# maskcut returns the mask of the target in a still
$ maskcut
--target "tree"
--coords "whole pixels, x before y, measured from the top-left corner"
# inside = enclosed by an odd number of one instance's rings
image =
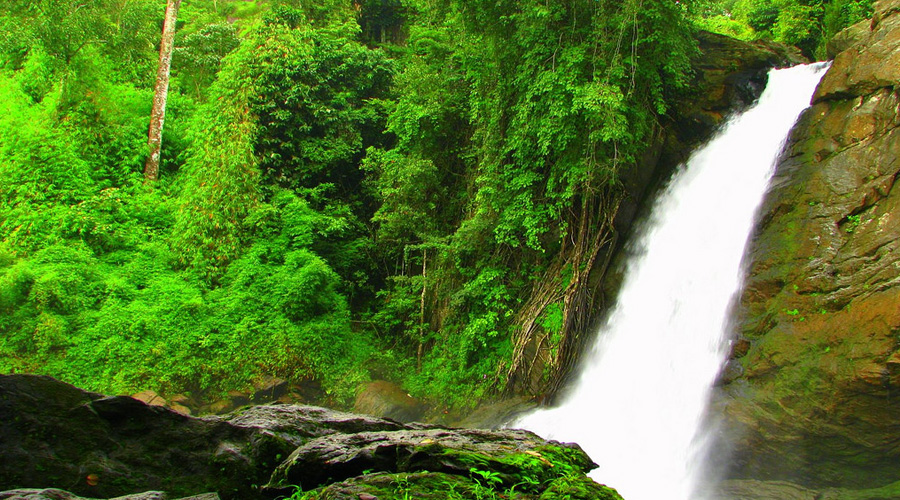
[[[185,92],[192,91],[198,99],[204,99],[204,92],[212,83],[220,68],[222,59],[240,44],[236,29],[233,25],[224,23],[206,25],[197,32],[186,35],[176,48],[173,59],[174,71]]]
[[[157,180],[159,167],[162,136],[169,82],[172,55],[174,47],[174,37],[178,10],[182,0],[168,0],[160,50],[160,54],[154,100],[152,109],[148,142],[150,153],[146,163],[144,173],[145,181],[151,182]]]

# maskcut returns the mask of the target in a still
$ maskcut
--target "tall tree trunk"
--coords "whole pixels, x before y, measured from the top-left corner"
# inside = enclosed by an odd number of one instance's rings
[[[159,168],[162,135],[169,84],[172,54],[174,47],[174,37],[178,10],[182,0],[167,0],[167,5],[161,44],[159,62],[153,106],[151,114],[148,142],[150,153],[145,165],[144,174],[145,182],[157,181]]]
[[[419,336],[417,350],[417,372],[421,372],[425,338],[424,322],[425,316],[426,282],[427,249],[423,247],[422,280],[422,290],[420,300],[420,311]]]

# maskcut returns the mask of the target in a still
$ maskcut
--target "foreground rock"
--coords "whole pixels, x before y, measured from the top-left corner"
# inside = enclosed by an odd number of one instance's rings
[[[718,486],[714,498],[725,498],[729,500],[894,500],[900,497],[900,483],[895,483],[879,488],[854,490],[850,489],[829,488],[821,491],[812,490],[793,483],[780,481],[738,480],[728,480]]]
[[[123,497],[118,500],[160,500],[214,492],[219,495],[193,496],[192,500],[273,498],[292,495],[299,488],[316,491],[306,498],[338,499],[415,498],[490,498],[515,492],[518,498],[620,499],[613,490],[595,484],[584,474],[595,466],[579,446],[546,441],[527,431],[499,431],[457,430],[395,421],[295,405],[254,406],[224,417],[195,418],[128,397],[109,397],[81,390],[48,377],[20,375],[0,376],[0,490],[18,490],[0,494],[0,499],[59,500]]]
[[[0,500],[94,500],[75,495],[70,492],[57,489],[20,489],[0,492]],[[163,492],[147,492],[143,493],[118,497],[111,500],[169,500],[172,498]],[[181,498],[176,500],[220,500],[220,497],[214,493],[211,493]]]
[[[809,489],[878,487],[900,480],[900,332],[900,190],[895,186],[900,167],[900,0],[877,1],[875,18],[842,34],[832,48],[840,51],[816,93],[813,106],[805,113],[794,132],[763,210],[763,223],[752,245],[752,266],[743,298],[740,331],[750,347],[737,355],[744,374],[726,386],[725,410],[735,464],[731,477],[791,481]]]
[[[497,482],[510,486],[520,482],[524,464],[534,469],[532,473],[554,475],[549,458],[566,464],[579,472],[588,471],[596,467],[579,448],[553,445],[549,446],[533,433],[521,430],[491,431],[435,428],[329,436],[311,441],[295,450],[276,470],[272,477],[272,486],[281,487],[295,484],[317,487],[336,480],[343,480],[362,475],[366,471],[383,471],[404,472],[431,471],[468,477],[472,468],[490,472]],[[542,482],[553,477],[533,477]]]
[[[424,415],[426,407],[396,384],[382,380],[378,380],[366,384],[357,396],[353,409],[356,412],[388,418],[402,422],[420,421]]]

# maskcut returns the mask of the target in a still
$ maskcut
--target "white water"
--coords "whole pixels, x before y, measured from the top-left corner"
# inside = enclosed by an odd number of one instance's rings
[[[701,480],[702,464],[698,463],[706,440],[701,428],[712,386],[727,355],[728,311],[743,276],[742,256],[759,206],[788,132],[808,102],[826,66],[819,64],[770,72],[768,85],[756,106],[734,118],[704,147],[695,152],[655,203],[650,217],[629,248],[631,254],[619,298],[585,360],[582,375],[559,407],[533,413],[513,424],[552,439],[578,442],[599,466],[591,476],[618,490],[626,500],[689,500]]]

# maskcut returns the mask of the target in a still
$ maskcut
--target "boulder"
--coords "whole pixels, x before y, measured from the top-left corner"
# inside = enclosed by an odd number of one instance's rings
[[[228,391],[227,395],[230,400],[230,405],[232,409],[251,404],[251,395],[237,390],[231,390],[233,391]]]
[[[405,499],[428,500],[514,498],[522,500],[533,498],[544,500],[622,500],[615,490],[598,484],[583,476],[575,476],[568,478],[559,478],[550,483],[539,496],[527,493],[527,488],[510,488],[498,493],[481,483],[457,475],[431,472],[421,473],[375,473],[335,483],[316,490],[310,500],[352,500]]]
[[[130,397],[109,397],[84,391],[48,377],[21,375],[1,375],[0,383],[0,486],[18,488],[60,487],[82,496],[107,498],[140,491],[163,490],[174,496],[184,496],[204,491],[216,491],[224,498],[259,498],[255,485],[266,484],[274,467],[297,447],[311,439],[331,433],[392,430],[402,428],[396,422],[316,408],[286,405],[252,407],[226,417],[193,418],[159,406],[151,406]]]
[[[288,392],[289,385],[287,381],[283,379],[275,377],[263,377],[253,382],[254,392],[252,397],[253,403],[265,403],[272,402],[277,400]]]
[[[871,95],[880,89],[893,88],[900,79],[900,53],[897,49],[900,44],[900,18],[897,14],[897,0],[882,0],[876,3],[876,16],[869,24],[868,31],[859,25],[855,25],[839,35],[839,39],[847,37],[849,46],[835,56],[830,71],[823,79],[814,97],[814,103],[829,99],[844,99]]]
[[[169,398],[167,407],[168,407],[177,412],[186,415],[192,415],[194,411],[190,408],[198,406],[187,396],[182,394],[175,394]]]
[[[844,47],[815,93],[813,106],[804,113],[790,138],[761,211],[761,222],[751,242],[749,275],[740,301],[738,333],[750,343],[744,355],[734,360],[742,364],[742,374],[725,385],[719,401],[727,421],[723,447],[732,447],[732,468],[726,475],[733,478],[791,482],[811,490],[872,488],[900,480],[900,401],[897,396],[900,385],[900,191],[895,186],[900,167],[900,0],[876,2],[876,21],[852,27]]]
[[[132,395],[131,397],[152,406],[167,406],[168,402],[154,391],[146,390]]]
[[[446,498],[452,493],[455,498],[475,499],[505,497],[514,493],[518,499],[577,499],[622,500],[614,490],[591,481],[584,473],[597,467],[577,445],[545,441],[531,432],[520,430],[494,431],[430,428],[327,436],[313,440],[298,449],[276,469],[267,488],[270,492],[288,494],[296,485],[313,492],[312,499],[405,498]]]
[[[426,429],[330,435],[313,440],[298,448],[275,470],[269,487],[283,487],[294,484],[307,488],[316,487],[362,475],[364,471],[385,472],[410,472],[431,471],[467,477],[474,466],[495,473],[498,480],[509,486],[518,482],[522,467],[517,462],[529,461],[548,478],[553,475],[550,470],[553,466],[543,453],[565,455],[579,472],[584,473],[597,467],[576,444],[549,444],[533,433],[522,430],[490,431],[457,429],[434,428]]]
[[[461,430],[415,423],[403,424],[396,421],[314,407],[280,404],[246,407],[226,416],[191,417],[129,397],[109,397],[84,391],[45,376],[0,374],[0,487],[18,489],[0,494],[0,499],[33,500],[72,500],[121,497],[117,500],[161,500],[212,491],[190,500],[258,500],[294,496],[299,486],[306,490],[303,499],[368,498],[495,498],[513,493],[518,500],[560,498],[621,500],[613,490],[594,483],[584,473],[596,466],[577,445],[546,441],[527,431]]]
[[[381,380],[367,383],[357,396],[353,410],[357,412],[391,419],[403,422],[411,422],[422,418],[425,411],[425,406],[396,384]]]
[[[67,491],[55,489],[20,489],[0,492],[0,500],[95,500],[75,495]],[[214,493],[210,493],[175,499],[166,495],[164,492],[146,492],[144,493],[121,496],[109,500],[220,500],[220,497]]]

